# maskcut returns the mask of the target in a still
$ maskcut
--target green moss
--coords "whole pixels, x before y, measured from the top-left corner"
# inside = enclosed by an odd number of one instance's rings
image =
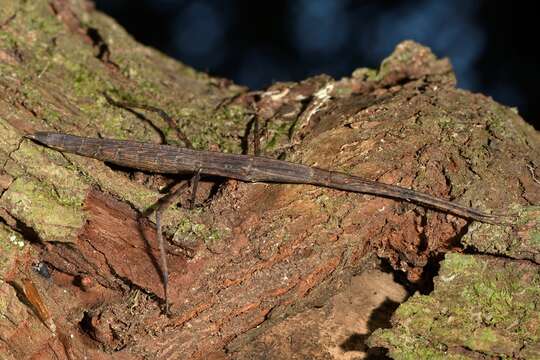
[[[263,148],[266,152],[270,152],[275,150],[279,148],[280,146],[289,142],[289,133],[291,129],[292,123],[288,121],[271,121],[268,125],[267,133],[269,134],[269,140],[265,143]]]
[[[108,45],[115,48],[112,59],[130,80],[126,81],[96,58],[96,49],[90,44],[81,40],[80,35],[72,31],[52,12],[48,1],[7,2],[0,9],[3,20],[16,13],[16,17],[8,24],[10,31],[0,31],[0,42],[5,49],[18,48],[23,54],[33,54],[24,58],[24,66],[1,62],[0,72],[11,75],[17,85],[10,103],[22,103],[38,115],[29,117],[29,126],[38,129],[54,129],[65,132],[78,131],[82,136],[99,134],[108,137],[154,142],[160,141],[158,132],[149,124],[136,118],[128,112],[108,104],[100,93],[106,91],[119,100],[129,100],[162,108],[175,118],[179,118],[179,125],[198,148],[205,149],[217,145],[221,151],[241,153],[239,137],[243,135],[246,117],[245,109],[239,105],[217,106],[225,99],[246,90],[232,86],[228,86],[177,62],[156,51],[139,46],[127,33],[116,26],[111,18],[95,13],[90,16],[77,6],[73,8],[82,22],[81,29],[90,26],[97,28]],[[89,187],[94,185],[133,205],[139,212],[153,205],[161,195],[96,161],[47,149],[25,140],[21,143],[21,132],[12,128],[7,121],[0,119],[0,159],[7,173],[16,179],[0,200],[19,219],[37,231],[45,241],[60,241],[70,238],[83,219],[81,207]],[[194,226],[190,231],[193,236],[211,241],[220,241],[227,230]],[[175,131],[164,121],[154,114],[142,111],[165,135],[168,142],[176,141]],[[175,209],[166,211],[165,223],[170,229],[184,213]],[[175,94],[179,83],[190,88],[189,93]],[[58,93],[63,95],[56,97],[54,86],[60,87]],[[161,97],[168,92],[171,96]]]
[[[23,26],[27,29],[30,29],[43,36],[49,38],[65,30],[63,24],[59,22],[51,11],[50,4],[42,1],[21,1],[18,10],[21,12],[19,16],[27,23]]]
[[[203,224],[199,223],[195,223],[187,218],[183,218],[177,226],[174,236],[177,239],[182,239],[183,242],[187,239],[188,242],[193,241],[202,241],[206,243],[208,242],[212,243],[220,241],[222,237],[222,233],[218,229],[210,228]]]
[[[540,248],[540,231],[531,231],[530,234],[530,241],[533,246]]]
[[[353,78],[362,80],[367,81],[373,81],[376,79],[377,75],[377,71],[376,69],[366,68],[358,68],[353,71],[352,76]]]
[[[200,120],[191,123],[190,130],[190,139],[196,149],[207,149],[211,146],[217,145],[220,151],[232,153],[240,153],[242,150],[240,146],[239,137],[243,136],[246,116],[245,109],[237,106],[229,106],[220,108],[216,111],[207,111],[211,109],[190,108],[184,108],[179,117],[189,123],[191,118],[206,119],[200,124]],[[182,113],[187,115],[182,117]]]
[[[443,348],[445,356],[462,355],[454,353],[455,349],[464,348],[486,356],[507,357],[519,356],[521,350],[527,348],[528,354],[534,350],[526,345],[540,342],[540,273],[535,265],[525,266],[517,262],[458,254],[448,254],[442,263],[439,275],[435,281],[435,289],[430,296],[415,295],[399,307],[392,319],[393,328],[377,330],[369,339],[370,346],[382,346],[388,348],[392,357],[398,359],[415,356],[426,358],[426,351],[435,354]]]
[[[398,334],[382,329],[378,329],[373,333],[372,338],[385,344],[390,350],[389,354],[393,359],[400,360],[415,360],[420,359],[424,360],[435,359],[445,359],[460,360],[469,359],[466,356],[459,354],[448,352],[447,347],[442,344],[435,346],[422,337],[404,333]]]
[[[79,167],[79,171],[81,171],[84,178],[87,178],[89,183],[95,183],[99,184],[100,188],[105,191],[116,195],[134,206],[137,210],[142,212],[156,203],[161,195],[156,191],[151,190],[142,185],[132,181],[124,175],[114,171],[105,165],[92,159],[88,159],[80,160],[81,156],[70,154],[66,154],[67,157],[78,163]]]
[[[500,356],[505,357],[505,354],[509,359],[513,353],[519,351],[518,344],[511,341],[502,334],[498,333],[494,328],[484,328],[476,331],[473,336],[467,339],[464,343],[465,346],[470,349],[477,352],[482,353],[500,354]]]
[[[107,81],[102,76],[100,72],[89,65],[93,58],[93,54],[88,51],[80,51],[79,56],[74,56],[71,54],[55,54],[53,58],[55,64],[62,67],[65,71],[64,75],[66,79],[66,83],[72,90],[72,92],[80,97],[88,97],[92,98],[111,87]]]
[[[54,189],[44,182],[40,182],[28,177],[22,177],[16,179],[4,193],[0,201],[0,205],[6,208],[15,217],[36,231],[40,238],[45,241],[49,241],[68,242],[73,240],[77,233],[84,223],[84,215],[81,206],[65,205]]]
[[[467,271],[467,272],[472,271],[481,270],[485,264],[478,261],[476,257],[470,256],[462,256],[456,253],[450,253],[446,255],[445,260],[442,265],[444,268],[444,274],[450,274],[452,275],[461,273]]]
[[[49,187],[49,189],[54,189],[57,199],[62,205],[81,207],[89,187],[89,183],[80,178],[78,170],[71,165],[59,152],[43,147],[34,143],[29,140],[24,140],[19,147],[11,156],[16,161],[25,166],[25,174],[30,175],[38,179],[45,179],[55,187]],[[18,176],[22,174],[10,174],[13,176]]]

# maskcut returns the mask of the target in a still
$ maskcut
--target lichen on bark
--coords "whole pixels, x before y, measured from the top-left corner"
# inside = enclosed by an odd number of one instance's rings
[[[432,359],[436,358],[463,359],[482,357],[514,358],[531,359],[540,357],[540,314],[538,310],[540,303],[540,274],[537,264],[487,256],[456,254],[447,254],[435,279],[435,290],[429,295],[415,295],[397,309],[392,320],[393,325],[391,329],[377,330],[369,340],[369,345],[389,348],[391,357],[397,359]]]

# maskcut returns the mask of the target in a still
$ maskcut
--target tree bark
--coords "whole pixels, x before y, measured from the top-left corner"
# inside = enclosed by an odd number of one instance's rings
[[[516,113],[485,96],[457,89],[449,60],[436,58],[427,48],[406,40],[376,70],[358,69],[350,77],[337,80],[322,75],[297,83],[277,83],[255,94],[227,80],[207,76],[135,42],[123,29],[84,0],[1,1],[0,8],[0,205],[1,261],[0,350],[7,359],[34,358],[204,358],[221,351],[239,348],[287,316],[324,302],[347,284],[351,277],[382,258],[414,282],[422,282],[424,268],[458,245],[470,224],[467,220],[394,200],[304,185],[250,184],[224,179],[203,179],[195,210],[180,205],[167,210],[165,222],[169,243],[171,317],[160,314],[163,294],[154,225],[140,215],[156,204],[164,189],[181,179],[117,168],[92,159],[48,150],[21,137],[40,130],[183,145],[174,128],[179,127],[197,148],[239,153],[253,152],[253,117],[257,118],[261,128],[260,146],[264,155],[345,172],[386,183],[398,184],[486,210],[506,211],[540,203],[538,187],[539,137]],[[148,112],[115,108],[104,99],[104,91],[118,100],[128,100],[161,108],[178,120],[174,125]],[[25,287],[29,281],[35,284],[50,315],[48,320]],[[32,270],[37,263],[45,263],[53,271],[50,280]],[[539,250],[533,243],[521,256],[537,263]],[[52,332],[47,321],[53,321],[57,331]],[[179,204],[187,205],[187,194]]]

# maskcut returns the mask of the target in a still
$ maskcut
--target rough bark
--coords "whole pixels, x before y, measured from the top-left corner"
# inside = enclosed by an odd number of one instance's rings
[[[0,351],[6,359],[49,357],[54,358],[205,358],[245,348],[250,341],[286,317],[326,301],[378,257],[386,259],[394,269],[405,272],[410,281],[422,282],[424,268],[452,249],[461,249],[460,241],[465,234],[472,249],[527,260],[537,267],[539,246],[529,221],[508,229],[486,224],[487,231],[499,231],[498,245],[512,236],[533,239],[505,253],[500,246],[479,245],[469,221],[389,199],[300,185],[249,184],[221,179],[205,179],[194,211],[178,206],[166,212],[166,229],[170,242],[171,297],[173,316],[166,317],[159,312],[163,296],[153,224],[140,218],[162,195],[160,190],[179,179],[115,168],[95,160],[49,150],[21,138],[24,134],[40,130],[54,130],[73,134],[181,144],[174,127],[181,127],[196,147],[238,153],[252,151],[252,116],[257,116],[262,128],[261,147],[265,155],[346,172],[387,183],[398,184],[479,208],[513,212],[540,201],[538,166],[540,162],[539,137],[516,113],[485,96],[457,89],[449,61],[437,59],[428,49],[412,42],[402,42],[378,70],[361,69],[338,81],[322,75],[297,83],[278,83],[255,94],[228,81],[202,74],[137,43],[114,22],[83,0],[0,1],[0,6],[0,210],[1,258]],[[162,108],[179,120],[172,125],[152,114],[115,108],[105,101],[102,93]],[[29,280],[36,285],[57,329],[55,335],[47,327],[48,320],[24,289]],[[43,261],[53,269],[51,279],[41,278],[31,266]],[[185,247],[194,251],[193,259],[184,254]]]

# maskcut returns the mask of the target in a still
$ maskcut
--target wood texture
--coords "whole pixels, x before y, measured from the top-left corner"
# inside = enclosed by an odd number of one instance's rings
[[[322,75],[297,83],[277,83],[255,95],[227,80],[211,78],[135,42],[116,23],[81,0],[0,1],[0,217],[2,314],[0,321],[0,351],[6,359],[37,358],[72,358],[113,359],[170,358],[204,359],[233,345],[238,349],[286,318],[323,303],[349,283],[351,277],[383,259],[390,267],[404,274],[411,282],[429,282],[424,273],[444,253],[459,246],[459,238],[476,226],[456,217],[395,200],[306,185],[253,184],[209,178],[202,185],[194,212],[178,206],[169,211],[164,221],[171,249],[188,247],[196,251],[193,260],[173,251],[168,259],[172,267],[170,289],[173,317],[160,314],[161,284],[153,256],[154,226],[139,219],[178,178],[125,170],[91,159],[50,150],[22,138],[26,134],[48,130],[91,137],[127,139],[156,144],[181,142],[169,124],[145,112],[129,112],[109,105],[103,95],[104,90],[120,99],[128,99],[162,108],[174,116],[196,149],[239,154],[249,152],[251,115],[259,116],[262,136],[260,147],[267,157],[338,171],[387,184],[395,184],[471,206],[500,212],[540,202],[537,181],[540,155],[538,135],[513,111],[485,96],[456,89],[449,61],[436,58],[429,49],[411,42],[401,43],[378,70],[361,69],[338,81]],[[22,299],[19,289],[26,278],[33,280],[57,329],[56,337]],[[52,279],[42,278],[31,266],[43,260],[52,268]],[[536,251],[532,247],[519,250],[526,255]]]

